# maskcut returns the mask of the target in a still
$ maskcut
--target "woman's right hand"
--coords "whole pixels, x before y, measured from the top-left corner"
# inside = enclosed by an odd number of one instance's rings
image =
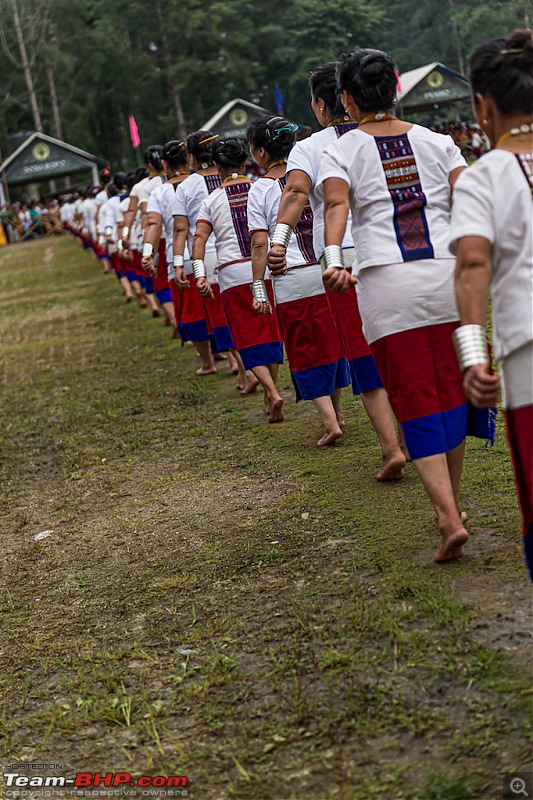
[[[259,302],[254,297],[252,304],[253,309],[258,313],[267,315],[272,313],[272,308],[269,302]]]
[[[498,376],[491,374],[488,366],[484,364],[470,366],[465,372],[464,377],[464,389],[468,398],[473,405],[478,408],[489,408],[497,403],[501,388],[500,382]]]
[[[196,285],[198,290],[202,296],[207,297],[214,300],[214,294],[210,285],[206,278],[202,277],[197,280]]]
[[[287,270],[286,256],[286,252],[283,246],[278,244],[273,244],[267,255],[267,263],[272,275],[276,276],[286,274]]]
[[[187,278],[183,273],[183,267],[176,267],[174,280],[177,287],[182,290],[191,288],[189,282]]]

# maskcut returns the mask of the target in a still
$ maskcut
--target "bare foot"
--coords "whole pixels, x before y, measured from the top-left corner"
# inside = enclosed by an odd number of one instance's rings
[[[330,446],[335,444],[336,440],[343,436],[343,433],[339,426],[331,431],[326,431],[322,437],[317,441],[317,446]]]
[[[124,299],[124,301],[126,304],[130,303],[133,299],[133,295],[126,295]]]
[[[221,353],[217,353],[213,356],[215,361],[223,361],[228,360],[228,358],[225,354]]]
[[[252,372],[246,371],[246,380],[244,388],[240,389],[242,395],[250,394],[255,392],[259,384],[259,382]]]
[[[344,428],[346,423],[343,414],[340,412],[336,412],[337,421],[340,428]]]
[[[156,318],[161,316],[161,311],[158,309],[154,308],[153,310],[152,308],[152,315],[155,319]]]
[[[441,544],[433,559],[437,563],[443,563],[463,556],[463,546],[469,537],[461,522],[454,525],[447,524],[439,526],[441,534]]]
[[[164,322],[165,323],[163,323],[165,327],[171,326],[171,321],[168,316],[165,315]]]
[[[405,475],[404,468],[406,462],[405,457],[402,452],[395,453],[395,455],[388,459],[383,460],[382,468],[376,477],[377,481],[382,482],[386,482],[397,481],[403,479]]]
[[[143,309],[147,307],[147,301],[142,297],[138,296],[137,299],[137,303],[139,308]]]
[[[279,396],[270,402],[270,409],[268,419],[268,423],[276,423],[284,421],[284,415],[282,409],[284,400]]]
[[[213,367],[202,367],[197,370],[196,371],[196,375],[201,376],[203,376],[217,373],[217,369],[213,364]]]

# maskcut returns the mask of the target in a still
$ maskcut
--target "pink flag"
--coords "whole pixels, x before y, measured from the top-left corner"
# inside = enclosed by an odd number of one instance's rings
[[[134,116],[130,115],[129,118],[129,122],[130,136],[133,147],[135,148],[139,147],[141,140],[139,134],[137,125]]]

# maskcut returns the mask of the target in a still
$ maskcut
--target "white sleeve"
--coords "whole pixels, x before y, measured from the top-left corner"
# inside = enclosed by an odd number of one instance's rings
[[[337,143],[333,143],[323,152],[317,179],[315,186],[315,195],[320,200],[324,200],[324,181],[330,178],[338,178],[344,181],[350,186],[351,180],[348,172],[348,168],[343,159]]]
[[[150,195],[145,198],[141,198],[141,202],[146,199],[147,201],[147,213],[155,212],[162,216],[160,200],[159,199],[159,192],[154,191]]]
[[[185,192],[183,188],[182,188],[186,181],[182,181],[184,182],[178,186],[175,192],[172,206],[172,210],[173,216],[188,216],[187,211],[187,207],[186,203]],[[187,180],[191,180],[188,177]]]
[[[265,212],[265,194],[260,188],[260,181],[252,185],[248,194],[247,205],[247,223],[250,234],[257,231],[268,231],[268,223]]]
[[[446,150],[449,161],[448,169],[450,174],[455,169],[462,167],[466,167],[467,163],[460,150],[451,136],[447,135],[446,138]]]
[[[493,202],[493,188],[489,170],[483,168],[482,161],[461,174],[454,185],[451,227],[450,250],[455,255],[458,240],[468,236],[476,236],[484,238],[493,244],[495,240],[494,207]]]
[[[314,184],[316,177],[314,168],[310,156],[308,139],[295,144],[288,156],[286,173],[288,175],[291,170],[299,170],[307,174],[313,184]]]
[[[206,198],[202,203],[199,214],[197,219],[197,223],[200,222],[205,222],[212,226],[212,218],[210,206]]]

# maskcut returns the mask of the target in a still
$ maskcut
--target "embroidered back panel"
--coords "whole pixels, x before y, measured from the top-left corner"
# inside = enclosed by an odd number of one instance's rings
[[[249,183],[241,183],[224,187],[229,201],[231,215],[241,254],[243,258],[250,258],[251,254],[251,241],[247,221],[247,199],[251,184]]]
[[[300,251],[306,262],[312,263],[317,261],[313,247],[313,214],[309,203],[307,203],[294,230]],[[284,190],[286,183],[286,175],[277,179],[282,191]]]
[[[533,152],[526,152],[522,153],[515,153],[518,163],[528,182],[533,198]]]
[[[357,128],[359,123],[355,121],[351,121],[339,124],[334,126],[337,137],[338,139],[346,133]]]
[[[434,251],[430,239],[425,210],[427,199],[422,188],[415,158],[407,135],[386,137],[374,137],[380,156],[388,187],[394,205],[394,225],[397,239],[404,261],[410,261],[434,257]]]
[[[209,195],[217,188],[222,185],[222,181],[219,174],[213,174],[209,175],[203,175],[204,180],[206,184]]]

